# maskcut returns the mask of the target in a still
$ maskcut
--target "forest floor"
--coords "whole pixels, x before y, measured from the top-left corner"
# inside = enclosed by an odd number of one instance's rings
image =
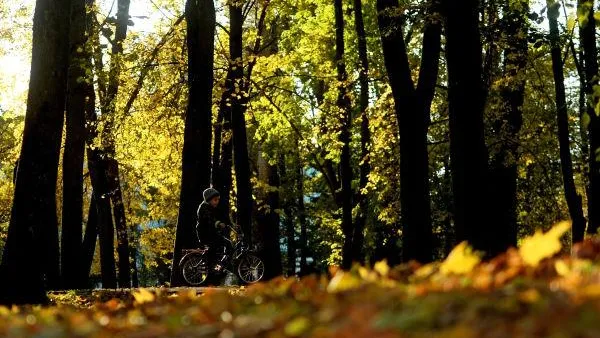
[[[244,288],[162,288],[119,291],[68,292],[51,294],[54,305],[46,307],[0,307],[0,336],[23,337],[344,337],[600,337],[600,240],[590,240],[575,247],[572,254],[561,254],[561,237],[566,228],[559,225],[545,234],[539,233],[523,241],[520,249],[513,249],[489,261],[484,261],[465,244],[458,245],[445,261],[422,265],[414,263],[391,268],[384,262],[377,263],[372,268],[356,267],[347,272],[332,268],[328,275],[286,279],[282,278]]]

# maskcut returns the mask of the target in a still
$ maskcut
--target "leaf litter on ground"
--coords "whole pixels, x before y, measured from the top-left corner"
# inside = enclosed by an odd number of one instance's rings
[[[193,289],[182,289],[173,295],[160,289],[138,289],[125,296],[104,300],[100,297],[94,300],[69,292],[53,296],[55,304],[51,306],[0,307],[0,336],[13,337],[220,337],[413,337],[600,337],[600,239],[591,239],[574,247],[572,255],[561,254],[560,238],[568,229],[568,223],[561,223],[545,233],[537,233],[523,241],[519,249],[511,249],[496,258],[486,261],[465,243],[458,245],[445,261],[423,265],[411,263],[391,268],[385,261],[376,263],[372,268],[356,266],[348,272],[332,267],[330,276],[308,276],[300,279],[282,278],[236,290],[207,289],[200,295]]]

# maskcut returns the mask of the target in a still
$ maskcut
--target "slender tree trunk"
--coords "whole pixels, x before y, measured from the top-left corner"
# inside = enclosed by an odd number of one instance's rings
[[[219,167],[221,156],[221,148],[223,132],[223,125],[224,121],[223,110],[219,109],[217,116],[217,120],[214,126],[214,137],[212,154],[211,165],[211,184],[216,187],[218,187],[217,183],[221,182],[218,177],[219,175]],[[225,192],[220,191],[222,195]]]
[[[189,93],[185,124],[184,145],[182,163],[182,180],[180,198],[180,203],[171,280],[171,285],[178,286],[183,283],[177,264],[181,258],[182,249],[191,248],[197,245],[195,230],[196,211],[203,199],[202,191],[209,187],[211,172],[210,168],[211,156],[213,67],[214,59],[214,35],[216,20],[214,4],[212,0],[187,0],[186,7]]]
[[[112,47],[108,83],[106,93],[102,107],[103,109],[104,123],[102,131],[103,151],[104,152],[102,160],[106,162],[105,167],[105,172],[109,186],[114,216],[115,225],[117,236],[117,244],[119,279],[119,287],[131,287],[128,237],[126,219],[121,188],[118,163],[116,159],[116,153],[114,137],[114,126],[116,107],[116,100],[119,88],[119,81],[123,62],[122,58],[123,52],[123,43],[126,37],[129,18],[129,12],[130,0],[119,0],[117,3],[117,17],[114,38],[112,42]]]
[[[139,286],[138,263],[137,265],[138,259],[138,252],[139,242],[138,244],[139,232],[137,226],[135,231],[132,235],[130,241],[131,245],[130,249],[132,265],[132,288],[138,288]]]
[[[578,0],[578,11],[585,19],[580,21],[580,34],[584,57],[584,65],[586,81],[586,92],[589,98],[594,103],[588,105],[587,112],[590,121],[588,126],[589,144],[589,182],[588,205],[588,223],[587,234],[596,234],[600,225],[600,164],[599,160],[600,140],[600,117],[596,114],[595,107],[599,99],[597,94],[594,93],[594,87],[599,84],[598,75],[598,55],[596,43],[596,29],[594,13],[594,0]]]
[[[344,235],[344,241],[342,251],[342,266],[347,269],[351,267],[352,261],[353,236],[354,232],[352,220],[352,174],[350,149],[351,133],[351,109],[347,83],[348,77],[344,60],[345,51],[344,34],[344,29],[345,25],[344,21],[342,0],[334,0],[336,41],[335,44],[335,59],[337,74],[337,79],[338,95],[336,104],[339,111],[340,119],[340,133],[339,140],[342,144],[341,154],[339,167],[341,188],[340,193],[342,209],[342,231]]]
[[[233,76],[231,64],[227,72],[221,99],[219,105],[218,119],[219,123],[215,126],[215,139],[213,152],[213,164],[214,166],[212,175],[213,185],[221,194],[221,200],[219,207],[223,215],[229,216],[230,212],[230,197],[232,182],[232,166],[233,164],[231,120],[231,100],[232,94],[235,89],[232,76]]]
[[[47,301],[44,291],[44,275],[49,288],[57,288],[59,281],[58,226],[56,210],[56,184],[61,142],[67,80],[70,0],[37,0],[33,24],[32,61],[23,141],[19,161],[10,223],[7,240],[2,257],[0,299],[0,304],[29,303],[39,303]]]
[[[308,268],[307,262],[307,258],[309,254],[308,243],[308,233],[307,228],[308,226],[306,216],[306,209],[304,201],[304,167],[301,162],[299,157],[298,159],[299,161],[297,184],[298,196],[298,219],[300,230],[299,242],[300,252],[300,275],[306,275]]]
[[[500,138],[499,148],[492,156],[490,171],[491,194],[496,197],[496,203],[491,206],[494,217],[492,217],[493,230],[497,235],[489,254],[494,256],[504,251],[510,247],[516,247],[517,243],[517,164],[519,157],[519,134],[523,121],[522,105],[524,101],[525,87],[525,70],[528,50],[527,41],[528,29],[526,19],[529,9],[528,0],[520,0],[505,4],[503,22],[505,27],[504,38],[509,45],[504,51],[504,72],[505,79],[500,89],[500,93],[502,100],[499,116],[493,122],[494,131]]]
[[[115,237],[109,196],[108,195],[108,183],[104,174],[106,169],[101,154],[97,149],[92,149],[88,145],[88,164],[93,190],[93,197],[97,211],[99,244],[100,248],[101,280],[102,279],[102,288],[117,288],[116,266],[114,254],[114,243]]]
[[[367,186],[370,169],[370,160],[369,156],[371,139],[369,127],[369,119],[367,110],[369,106],[369,65],[367,53],[367,44],[362,9],[362,0],[354,0],[354,6],[355,28],[357,36],[359,72],[359,80],[360,88],[359,105],[361,120],[361,157],[359,177],[359,191],[357,195],[359,206],[359,213],[355,220],[352,247],[352,260],[358,262],[364,262],[363,248],[364,242],[364,230],[369,208],[368,200],[362,190]]]
[[[281,188],[280,176],[277,167],[267,162],[261,149],[259,149],[258,156],[258,179],[266,185],[266,189],[261,190],[261,199],[265,202],[259,207],[258,220],[258,239],[262,244],[262,256],[265,263],[265,278],[270,279],[282,274],[282,267],[279,230],[280,220],[279,212],[280,206],[280,202],[279,191]]]
[[[490,202],[486,186],[488,174],[487,161],[488,157],[485,142],[483,117],[485,93],[482,78],[482,61],[478,14],[479,1],[475,0],[454,1],[444,0],[444,8],[446,19],[446,54],[448,73],[449,92],[448,96],[450,121],[450,146],[454,201],[454,216],[457,240],[466,240],[478,250],[489,251],[492,246],[493,237],[486,225],[486,208]]]
[[[437,81],[440,44],[441,25],[437,17],[439,4],[435,1],[431,2],[424,33],[421,66],[416,90],[413,82],[405,43],[403,35],[398,3],[394,0],[377,0],[378,20],[386,68],[395,104],[395,109],[399,127],[400,145],[400,187],[401,213],[403,228],[403,260],[408,261],[413,259],[424,262],[431,261],[433,252],[429,179],[429,165],[427,143],[427,134],[430,110]]]
[[[94,80],[86,75],[86,68],[91,67],[90,56],[86,50],[86,33],[91,31],[86,28],[86,0],[71,0],[70,55],[68,77],[68,87],[66,103],[66,134],[63,158],[63,197],[61,243],[61,257],[62,287],[66,289],[82,288],[84,282],[81,278],[80,267],[80,261],[82,237],[83,209],[83,167],[86,137],[85,118],[85,110],[87,95],[87,82]]]
[[[97,120],[95,108],[95,94],[93,86],[88,86],[88,95],[89,99],[86,106],[87,144],[86,150],[87,154],[88,166],[93,190],[92,199],[95,202],[89,206],[96,209],[97,228],[100,254],[102,288],[116,288],[117,284],[116,279],[116,271],[114,253],[114,229],[109,194],[109,190],[106,173],[106,163],[103,159],[103,154],[94,144],[97,134]]]
[[[585,220],[582,208],[582,197],[577,193],[573,175],[573,167],[570,148],[568,113],[564,82],[564,74],[562,58],[562,48],[560,44],[560,36],[558,22],[560,4],[552,0],[547,1],[548,7],[548,16],[550,32],[549,37],[551,45],[552,65],[554,77],[557,114],[558,136],[560,151],[561,166],[565,196],[572,221],[573,234],[573,242],[579,242],[583,239],[585,228]]]
[[[285,216],[283,223],[285,226],[285,230],[287,253],[286,268],[288,277],[293,277],[296,273],[297,250],[296,235],[296,229],[294,213],[294,202],[293,193],[294,189],[291,185],[294,180],[296,175],[288,173],[288,168],[286,164],[286,160],[285,155],[280,155],[279,160],[279,168],[282,178],[281,186],[286,188],[282,195],[284,199],[283,204],[283,208]]]
[[[89,288],[90,286],[89,279],[98,236],[98,217],[97,208],[94,195],[92,194],[88,213],[88,217],[82,244],[81,257],[80,261],[81,265],[80,272],[81,272],[82,288]]]
[[[252,212],[253,208],[252,189],[250,179],[251,175],[247,143],[247,137],[245,115],[245,105],[247,101],[245,97],[248,86],[244,82],[244,72],[242,50],[243,50],[242,31],[243,20],[242,5],[241,1],[229,4],[230,24],[230,51],[232,79],[233,83],[238,89],[231,97],[231,121],[233,150],[236,179],[238,221],[248,242],[252,242],[252,233],[251,229],[252,223]]]

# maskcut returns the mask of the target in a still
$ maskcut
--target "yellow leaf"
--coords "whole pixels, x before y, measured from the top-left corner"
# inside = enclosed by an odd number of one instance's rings
[[[284,329],[285,334],[289,336],[293,336],[294,337],[302,335],[310,327],[310,321],[308,318],[304,317],[298,317],[287,323]]]
[[[357,288],[361,285],[361,281],[357,278],[349,273],[344,272],[340,270],[331,280],[327,288],[327,292],[341,292]]]
[[[557,260],[555,263],[555,268],[558,274],[563,277],[567,276],[570,272],[571,271],[569,267],[565,262],[565,261],[561,259],[562,260]]]
[[[146,289],[142,288],[139,289],[139,290],[131,292],[137,304],[141,304],[149,302],[153,302],[155,299],[155,295],[151,292]]]
[[[519,249],[519,252],[525,263],[534,267],[538,265],[543,259],[551,257],[560,251],[562,247],[560,240],[563,234],[569,230],[571,226],[571,222],[565,221],[567,222],[562,222],[556,225],[546,233],[542,233],[541,231],[537,231],[534,235],[523,240],[522,244]]]
[[[453,249],[446,259],[441,265],[440,270],[443,274],[465,274],[471,271],[476,266],[480,263],[481,260],[478,254],[474,252],[470,246],[466,242],[462,242],[457,246]]]
[[[377,262],[374,266],[374,270],[384,277],[388,275],[390,269],[388,265],[386,260],[384,260]]]
[[[519,299],[524,302],[529,303],[534,303],[539,300],[541,296],[539,292],[535,289],[529,289],[525,291],[524,291],[519,294]]]

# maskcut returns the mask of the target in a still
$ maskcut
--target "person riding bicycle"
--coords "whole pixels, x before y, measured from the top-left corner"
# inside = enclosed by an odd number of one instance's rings
[[[207,188],[203,193],[204,200],[199,207],[197,213],[198,218],[196,228],[197,235],[200,243],[209,247],[209,260],[216,270],[221,270],[226,259],[226,256],[228,244],[229,234],[226,234],[228,227],[227,223],[231,224],[226,216],[223,216],[221,211],[218,207],[220,200],[220,194],[215,188]]]

